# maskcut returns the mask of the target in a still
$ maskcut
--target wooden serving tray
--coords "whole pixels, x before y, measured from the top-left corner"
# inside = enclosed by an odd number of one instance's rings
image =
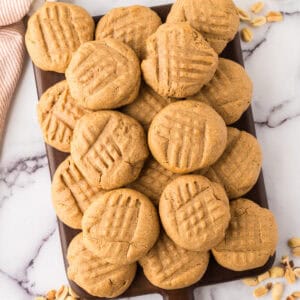
[[[244,277],[248,277],[260,274],[268,270],[273,264],[275,258],[275,254],[263,267],[249,271],[237,272],[226,269],[217,264],[212,255],[207,270],[203,278],[191,287],[170,291],[161,289],[152,285],[145,277],[139,265],[136,276],[131,286],[121,297],[128,297],[142,295],[152,293],[158,293],[162,295],[164,299],[175,300],[185,300],[194,299],[193,291],[196,287],[239,279]],[[44,91],[57,82],[64,79],[64,75],[53,72],[49,72],[43,71],[34,66],[34,70],[38,96],[40,97]],[[253,189],[245,196],[250,198],[261,206],[267,208],[268,206],[262,172],[257,182]],[[68,265],[66,257],[68,245],[72,239],[79,231],[70,228],[58,220],[61,244],[66,269]],[[235,39],[227,45],[221,56],[232,60],[243,65],[243,61],[239,37],[237,34]],[[57,150],[46,144],[46,148],[51,176],[52,176],[58,166],[68,155]],[[249,108],[234,126],[255,135],[255,128],[251,108]],[[70,281],[70,285],[79,296],[83,299],[104,299],[91,296],[78,286],[74,282]],[[165,5],[151,8],[157,12],[164,22],[170,9],[171,5]],[[96,23],[102,17],[93,17]]]

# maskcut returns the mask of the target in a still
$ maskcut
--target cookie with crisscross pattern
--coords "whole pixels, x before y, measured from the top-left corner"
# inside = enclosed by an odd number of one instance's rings
[[[76,166],[70,155],[66,160],[61,163],[54,174],[52,182],[52,201],[57,215],[62,222],[73,228],[81,228],[81,222],[84,212],[92,202],[96,194],[105,192],[100,188],[95,186],[91,186],[83,176]]]
[[[148,252],[157,240],[159,232],[159,223],[157,213],[155,207],[147,197],[137,191],[130,189],[117,189],[99,196],[93,202],[85,212],[82,221],[83,236],[84,242],[87,248],[105,261],[116,264],[127,264],[136,261]]]
[[[221,53],[229,41],[233,39],[239,27],[239,17],[235,6],[232,0],[177,0],[172,7],[167,19],[167,23],[188,22],[190,25],[201,33],[211,46],[217,53]]]
[[[89,112],[89,111],[79,106],[74,98],[70,94],[67,82],[64,80],[52,86],[43,93],[37,106],[38,119],[46,143],[59,150],[65,152],[70,152],[70,145],[75,125],[78,119],[79,119],[85,114]]]
[[[244,68],[240,65],[228,59],[220,58],[218,66],[214,76],[210,82],[201,89],[199,93],[189,98],[192,100],[198,100],[212,106],[223,118],[226,124],[231,124],[237,121],[245,110],[249,107],[252,95],[252,83]]]
[[[225,191],[221,185],[212,182],[206,178],[200,175],[185,175],[177,178],[167,185],[161,196],[159,204],[159,212],[162,224],[169,237],[178,245],[186,249],[196,251],[207,251],[218,244],[224,237],[230,219],[229,204]]]
[[[34,14],[28,21],[27,30],[25,37],[26,46],[29,54],[34,64],[43,70],[52,71],[64,73],[71,59],[73,52],[82,44],[93,39],[95,26],[92,18],[87,11],[80,7],[75,5],[58,2],[45,2],[45,4],[39,9]]]
[[[148,280],[154,285],[164,289],[175,289],[189,286],[201,279],[207,268],[209,260],[209,252],[199,252],[186,250],[175,244],[165,233],[161,233],[160,237],[154,246],[139,262],[143,268],[144,273]]]
[[[140,172],[144,162],[148,155],[148,151],[145,134],[141,125],[134,119],[124,114],[114,111],[100,111],[91,113],[82,117],[76,124],[71,145],[71,154],[72,158],[79,169],[84,176],[91,184],[107,190],[123,186],[135,180]]]
[[[134,50],[138,57],[142,58],[145,50],[146,39],[153,33],[154,33],[161,24],[161,19],[153,10],[147,7],[138,5],[134,5],[132,6],[115,8],[106,13],[100,20],[96,29],[96,39],[99,39],[109,37],[117,39],[127,44]]]
[[[237,198],[245,194],[252,189],[256,182],[260,173],[262,162],[262,154],[260,146],[256,138],[247,132],[238,130],[237,128],[228,127],[228,136],[226,149],[216,163],[209,167],[208,171],[204,175],[211,180],[217,182],[224,186],[228,196],[231,199]]]
[[[241,198],[230,202],[231,219],[225,238],[222,242],[212,249],[213,254],[218,263],[224,267],[236,271],[240,271],[247,270],[263,266],[274,253],[275,251],[278,240],[278,233],[276,221],[271,211],[261,207],[252,201],[250,200]]]
[[[161,110],[154,118],[150,126],[148,133],[148,144],[153,155],[158,162],[167,169],[175,173],[188,173],[208,166],[214,163],[221,155],[225,149],[227,136],[227,130],[223,119],[209,106],[198,101],[185,100],[187,101],[178,101],[170,104]]]
[[[78,102],[81,106],[92,110],[109,109],[120,107],[134,101],[138,94],[141,77],[139,60],[133,50],[128,46],[120,41],[110,38],[106,38],[100,40],[88,42],[80,46],[74,54],[66,71],[66,76],[70,89],[71,94]]]
[[[147,39],[145,59],[142,62],[141,66],[144,78],[147,84],[159,94],[168,97],[183,98],[197,93],[201,88],[205,84],[212,78],[217,67],[218,57],[215,52],[204,39],[200,33],[192,28],[188,23],[178,23],[174,24],[164,24],[160,26],[156,32]]]
[[[69,279],[73,281],[93,296],[110,298],[119,296],[129,287],[134,278],[136,271],[136,263],[121,266],[108,263],[95,255],[84,246],[82,232],[74,237],[69,245],[67,253],[68,266],[67,273]]]

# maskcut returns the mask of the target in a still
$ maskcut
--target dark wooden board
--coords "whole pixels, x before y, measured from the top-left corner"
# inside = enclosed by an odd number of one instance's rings
[[[184,300],[193,299],[193,291],[196,287],[229,281],[251,276],[257,275],[266,271],[272,266],[275,256],[271,257],[264,267],[252,270],[240,272],[235,272],[224,268],[217,264],[212,255],[210,261],[207,271],[202,279],[191,287],[177,290],[169,291],[158,288],[152,285],[144,276],[141,268],[139,267],[134,281],[128,290],[121,297],[128,297],[152,293],[160,293],[165,299],[176,300]],[[43,71],[34,66],[38,97],[40,97],[45,90],[57,82],[64,79],[64,75],[52,72]],[[251,199],[263,207],[267,208],[268,206],[263,177],[262,172],[257,182],[253,189],[245,196]],[[239,37],[237,34],[235,39],[227,45],[221,56],[237,62],[243,66],[243,61]],[[67,268],[66,254],[68,245],[72,239],[79,231],[70,228],[58,220],[61,243],[65,266]],[[49,163],[50,172],[52,177],[58,165],[69,155],[46,145],[47,154]],[[255,130],[251,106],[234,126],[255,135]],[[156,11],[164,22],[170,9],[171,5],[165,5],[151,8]],[[81,296],[81,299],[101,299],[92,297],[70,280],[71,287]],[[94,17],[96,22],[102,17]]]

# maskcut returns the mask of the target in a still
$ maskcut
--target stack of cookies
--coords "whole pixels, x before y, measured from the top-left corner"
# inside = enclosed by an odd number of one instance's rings
[[[236,122],[250,105],[252,93],[252,83],[244,69],[236,63],[218,56],[236,33],[239,25],[237,10],[231,0],[176,0],[164,25],[156,13],[147,7],[133,6],[110,10],[98,23],[95,31],[94,21],[83,8],[70,4],[47,2],[29,19],[26,40],[27,49],[36,66],[44,70],[64,73],[66,79],[50,87],[42,96],[38,105],[38,117],[46,143],[58,150],[70,154],[57,169],[52,181],[52,197],[55,210],[60,220],[70,227],[81,231],[70,243],[68,251],[68,277],[93,296],[115,297],[123,293],[133,281],[138,263],[142,266],[145,275],[152,284],[165,289],[183,288],[199,281],[207,269],[210,252],[221,266],[238,271],[256,268],[265,264],[275,250],[277,242],[277,227],[272,213],[250,200],[241,197],[251,190],[258,179],[262,162],[261,149],[255,137],[248,133],[228,126]]]

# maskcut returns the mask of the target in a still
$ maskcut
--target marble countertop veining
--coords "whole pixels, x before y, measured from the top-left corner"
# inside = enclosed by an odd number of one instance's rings
[[[36,116],[37,97],[32,66],[27,56],[24,70],[9,115],[6,134],[0,158],[0,299],[11,300],[28,300],[53,288],[57,288],[67,282],[64,270],[55,215],[52,206],[50,196],[50,179],[45,149]],[[285,243],[289,237],[300,234],[300,154],[300,0],[266,0],[266,10],[280,10],[284,15],[284,21],[280,23],[271,23],[254,30],[254,39],[251,43],[242,45],[246,68],[254,83],[253,109],[258,138],[262,146],[264,157],[263,169],[270,207],[276,216],[279,225],[280,239],[277,252],[278,256],[290,253]],[[237,281],[228,283],[198,288],[195,293],[196,299],[221,300],[252,299],[252,289]],[[113,1],[97,0],[86,1],[82,0],[69,1],[81,5],[95,15],[105,13],[109,8],[139,3],[150,6],[169,3],[169,0],[117,0]],[[235,3],[243,8],[247,8],[255,1],[239,0]],[[290,291],[300,290],[299,282],[286,288],[286,296]],[[153,300],[161,299],[160,295],[150,295],[134,298]],[[296,261],[300,266],[300,260]]]

